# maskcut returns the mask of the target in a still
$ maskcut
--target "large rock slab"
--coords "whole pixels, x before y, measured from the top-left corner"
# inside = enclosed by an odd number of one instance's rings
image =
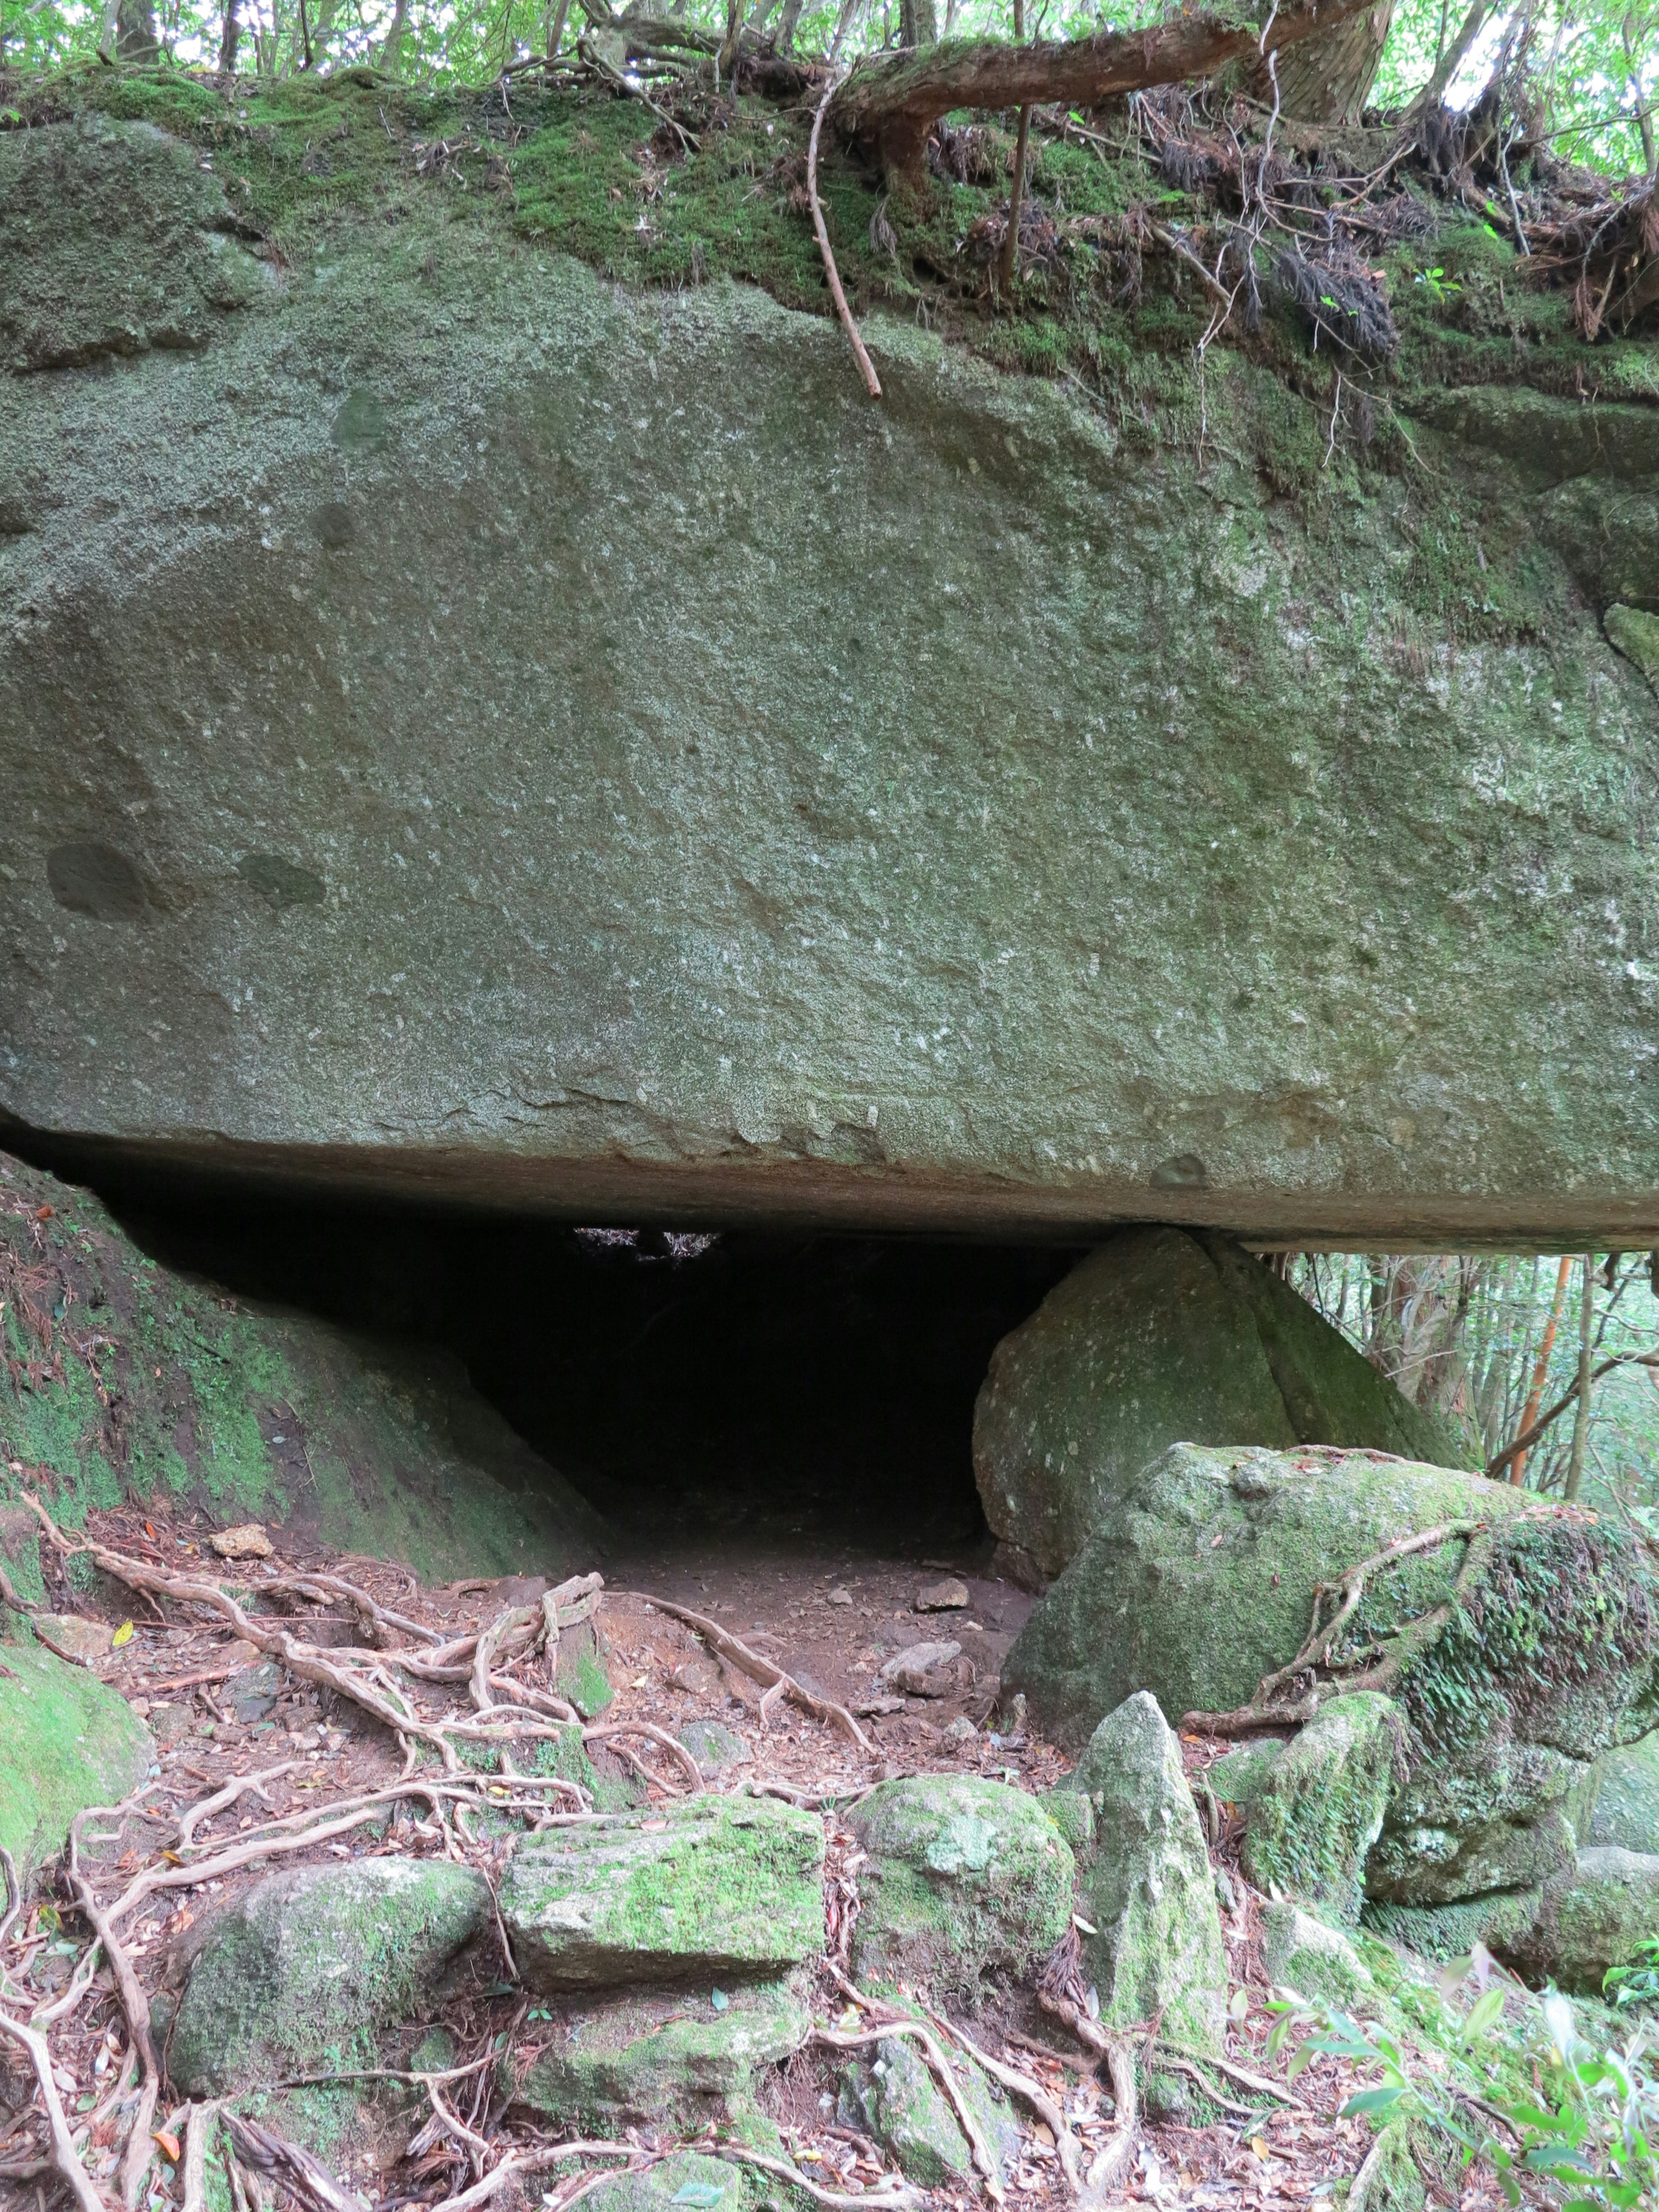
[[[1652,1938],[1659,1926],[1659,1856],[1633,1852],[1614,1846],[1595,1846],[1579,1854],[1576,1863],[1545,1884],[1536,1917],[1528,1932],[1502,1947],[1508,1960],[1534,1980],[1548,1978],[1570,1992],[1600,1996],[1606,1975],[1612,1968],[1631,1963],[1639,1944]]]
[[[939,1999],[977,2006],[991,1984],[1025,1978],[1065,1933],[1070,1921],[1075,1863],[1073,1851],[1033,1795],[967,1775],[937,1774],[881,1784],[854,1810],[849,1821],[870,1861],[858,1874],[862,1905],[854,1934],[854,1963],[860,1982],[932,1989]]]
[[[892,2154],[907,2179],[926,2191],[970,2183],[973,2154],[957,2113],[937,2083],[914,2039],[894,2035],[876,2045],[872,2059],[848,2069],[840,2104],[844,2118]],[[999,2102],[987,2078],[973,2063],[953,2052],[963,2094],[978,2122],[1002,2182],[1021,2148],[1021,2133],[1006,2101]]]
[[[301,1314],[230,1295],[152,1259],[91,1194],[0,1152],[0,1351],[32,1383],[0,1399],[0,1496],[6,1460],[50,1471],[59,1516],[75,1524],[90,1505],[112,1506],[132,1493],[188,1494],[218,1522],[285,1523],[337,1548],[405,1561],[428,1579],[532,1571],[552,1578],[590,1568],[605,1535],[601,1518],[473,1389],[459,1358],[429,1346],[368,1338]]]
[[[761,2070],[782,2063],[805,2043],[812,2024],[806,2007],[784,1984],[655,1993],[628,1991],[579,2011],[568,2011],[538,2032],[538,2040],[549,2038],[518,2085],[517,2100],[555,2123],[612,2131],[631,2124],[667,2124],[690,2134],[747,2108]]]
[[[777,1976],[823,1948],[823,1825],[811,1814],[767,1797],[702,1796],[604,1824],[556,1830],[519,1847],[500,1886],[501,1910],[523,1976],[532,1987],[550,1990],[741,1976]]]
[[[1173,2040],[1219,2047],[1229,1979],[1213,1873],[1177,1741],[1153,1697],[1144,1691],[1127,1700],[1097,1728],[1073,1776],[1073,1786],[1089,1797],[1094,1810],[1095,1848],[1082,1881],[1082,1913],[1096,1931],[1084,1941],[1085,1974],[1097,1988],[1101,2020],[1121,2027],[1160,2016]]]
[[[1029,1557],[1043,1577],[1058,1574],[1130,1479],[1173,1443],[1289,1447],[1299,1443],[1374,1449],[1431,1463],[1462,1464],[1462,1449],[1446,1425],[1413,1406],[1288,1285],[1228,1237],[1162,1226],[1122,1231],[1105,1243],[1050,1292],[1035,1314],[997,1346],[974,1411],[974,1473],[988,1523],[999,1538]]]
[[[204,1931],[171,2026],[167,2048],[170,2075],[187,2096],[214,2096],[294,2075],[379,2063],[380,2039],[389,2028],[427,2017],[451,1968],[492,1923],[489,1886],[476,1871],[443,1860],[368,1857],[265,1875]]]
[[[1627,919],[1652,910],[1659,865],[1640,805],[1659,700],[1599,627],[1603,604],[1650,605],[1656,516],[1651,410],[1535,394],[1460,391],[1411,431],[1424,469],[1321,468],[1329,405],[1220,348],[1210,353],[1204,445],[1183,343],[1097,406],[1062,380],[1001,378],[897,316],[868,321],[885,398],[866,404],[835,325],[724,283],[637,297],[514,234],[496,198],[394,174],[395,210],[313,212],[276,264],[254,260],[215,170],[136,126],[62,123],[0,134],[0,251],[9,374],[0,387],[0,1109],[33,1127],[206,1164],[626,1218],[776,1218],[1095,1234],[1127,1218],[1298,1235],[1659,1238],[1655,1109],[1644,1058],[1658,987]],[[319,153],[339,103],[392,98],[344,82],[315,94]]]
[[[0,1840],[25,1875],[55,1855],[64,1843],[74,1815],[89,1806],[118,1804],[143,1781],[156,1755],[152,1739],[123,1698],[82,1667],[69,1664],[35,1642],[0,1642]]]
[[[1592,1846],[1614,1846],[1643,1855],[1659,1853],[1659,1734],[1607,1753],[1597,1771],[1594,1805],[1582,1841]]]
[[[1571,1861],[1588,1821],[1598,1759],[1654,1728],[1659,1607],[1645,1555],[1621,1534],[1480,1478],[1368,1454],[1206,1450],[1180,1444],[1141,1473],[1033,1613],[1001,1670],[1005,1691],[1025,1693],[1034,1720],[1064,1742],[1080,1743],[1103,1714],[1144,1686],[1174,1716],[1244,1706],[1264,1675],[1291,1659],[1307,1635],[1315,1589],[1404,1536],[1455,1522],[1483,1523],[1462,1601],[1418,1656],[1394,1641],[1409,1624],[1450,1603],[1466,1556],[1462,1540],[1412,1557],[1371,1582],[1351,1634],[1384,1644],[1403,1661],[1389,1690],[1406,1718],[1405,1765],[1366,1863],[1366,1893],[1377,1901],[1430,1905],[1537,1884]]]

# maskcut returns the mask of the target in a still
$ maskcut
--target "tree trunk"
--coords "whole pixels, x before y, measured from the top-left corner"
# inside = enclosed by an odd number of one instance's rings
[[[1572,1264],[1571,1255],[1563,1255],[1559,1260],[1556,1288],[1534,1369],[1529,1392],[1516,1432],[1523,1435],[1538,1418],[1549,1363],[1561,1315]],[[1517,1453],[1511,1464],[1509,1479],[1513,1486],[1522,1486],[1528,1455],[1523,1451]]]
[[[804,0],[786,0],[775,42],[776,52],[787,55],[792,52],[800,15],[803,10]]]
[[[402,46],[407,25],[408,11],[408,0],[397,0],[393,17],[384,40],[380,57],[380,66],[392,75],[399,73]]]
[[[1278,81],[1278,106],[1282,116],[1302,122],[1346,125],[1358,123],[1376,74],[1393,15],[1394,0],[1374,0],[1374,4],[1332,29],[1304,40],[1292,55],[1273,57]],[[1251,96],[1268,106],[1273,102],[1273,74],[1262,62],[1250,70],[1248,83]]]
[[[1577,1394],[1570,1459],[1564,1494],[1568,1501],[1577,1501],[1581,1489],[1590,1416],[1595,1291],[1595,1266],[1593,1255],[1588,1254],[1583,1256],[1583,1279],[1581,1304],[1580,1351],[1577,1375]]]
[[[1259,57],[1258,33],[1235,22],[1195,12],[1138,33],[1104,32],[1075,41],[1036,43],[1015,48],[993,39],[957,42],[946,49],[872,56],[854,69],[834,98],[829,115],[840,135],[865,142],[892,179],[916,186],[925,179],[925,150],[929,131],[939,118],[958,107],[993,109],[1060,102],[1076,106],[1096,106],[1110,95],[1212,75],[1229,62],[1253,62]],[[1316,34],[1328,34],[1376,5],[1377,0],[1282,0],[1268,35],[1276,55]]]
[[[131,63],[148,64],[156,60],[160,52],[152,0],[119,0],[116,21],[116,51],[118,59]]]
[[[240,0],[224,0],[222,33],[218,58],[218,73],[228,77],[234,76],[240,33],[239,8]]]
[[[908,49],[924,49],[938,44],[938,31],[935,0],[901,0],[901,46]]]
[[[1407,111],[1408,117],[1415,117],[1425,110],[1438,106],[1446,89],[1492,11],[1492,0],[1474,0],[1450,48],[1442,51],[1429,82],[1413,100]]]

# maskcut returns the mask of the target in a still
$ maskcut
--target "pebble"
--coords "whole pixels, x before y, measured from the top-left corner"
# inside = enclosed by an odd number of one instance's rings
[[[957,1577],[949,1577],[924,1587],[919,1591],[915,1601],[915,1610],[921,1612],[944,1611],[964,1608],[969,1604],[969,1595],[964,1583]]]

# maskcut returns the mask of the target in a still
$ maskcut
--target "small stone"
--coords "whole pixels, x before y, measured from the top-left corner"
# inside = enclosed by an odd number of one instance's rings
[[[1245,1746],[1214,1761],[1199,1778],[1219,1802],[1236,1805],[1249,1803],[1261,1794],[1285,1744],[1278,1741]]]
[[[1286,1987],[1304,1998],[1322,1999],[1346,2008],[1373,1989],[1372,1978],[1347,1937],[1288,1899],[1269,1902],[1262,1916],[1263,1957],[1269,1978],[1275,1986]]]
[[[267,1660],[232,1674],[225,1684],[222,1697],[236,1720],[246,1725],[262,1720],[271,1712],[283,1686],[283,1672],[276,1661]]]
[[[736,1766],[752,1763],[752,1753],[739,1736],[719,1722],[696,1720],[685,1723],[678,1731],[678,1741],[692,1755],[705,1779],[712,1779]]]
[[[252,1558],[268,1558],[273,1555],[275,1547],[264,1528],[261,1524],[250,1522],[232,1527],[212,1534],[210,1539],[212,1549],[223,1559],[233,1560]]]
[[[1093,1851],[1094,1819],[1092,1802],[1083,1791],[1064,1784],[1039,1796],[1039,1802],[1080,1862],[1085,1862]]]
[[[670,1686],[689,1695],[698,1696],[712,1695],[720,1686],[718,1668],[706,1660],[695,1658],[684,1662],[675,1668],[667,1678]]]
[[[915,1609],[920,1612],[946,1611],[966,1608],[970,1602],[969,1592],[964,1583],[955,1577],[948,1577],[928,1585],[920,1590],[915,1600]]]
[[[522,1844],[509,1863],[500,1889],[501,1910],[526,1984],[546,1990],[780,1974],[823,1947],[823,1827],[817,1817],[772,1799],[735,1796],[701,1796],[598,1826],[559,1830]]]
[[[892,2154],[908,2180],[926,2190],[940,2190],[969,2179],[973,2155],[961,2125],[912,2039],[896,2035],[880,2041],[871,2065],[850,2069],[842,2086],[849,2120]],[[994,2102],[977,2069],[958,2059],[958,2075],[965,2099],[979,2121],[1001,2174],[1018,2148],[1019,2135],[1006,2106]]]
[[[949,1696],[966,1685],[956,1663],[960,1658],[962,1647],[957,1641],[921,1643],[904,1649],[886,1662],[878,1671],[878,1679],[884,1686],[913,1695],[938,1698]]]
[[[244,1638],[236,1638],[219,1647],[215,1656],[220,1663],[239,1669],[257,1664],[262,1657],[260,1647]]]
[[[893,1694],[873,1694],[866,1696],[854,1704],[853,1710],[858,1717],[879,1717],[904,1711],[905,1700],[902,1696]]]
[[[1085,1941],[1085,1972],[1098,1986],[1102,2021],[1117,2027],[1160,2016],[1176,2039],[1213,2049],[1221,2032],[1228,1975],[1218,1909],[1206,1840],[1183,1769],[1179,1744],[1151,1692],[1139,1692],[1100,1723],[1078,1765],[1073,1784],[1091,1799],[1095,1818],[1095,1852],[1081,1886],[1081,1911],[1097,1931]]]
[[[944,1741],[953,1744],[965,1744],[976,1740],[978,1732],[971,1720],[965,1716],[958,1716],[945,1725],[939,1732]]]
[[[851,1592],[844,1587],[837,1587],[828,1593],[826,1601],[830,1604],[840,1607],[852,1607],[854,1601]]]
[[[113,1631],[107,1624],[78,1616],[51,1613],[35,1613],[31,1621],[38,1638],[60,1657],[84,1667],[108,1655],[112,1646]]]
[[[999,1783],[959,1774],[935,1774],[882,1783],[853,1813],[850,1822],[871,1863],[859,1875],[863,1905],[855,1934],[855,1978],[892,1987],[899,1979],[977,2006],[989,1981],[1024,1978],[1064,1935],[1071,1919],[1074,1863],[1071,1851],[1033,1796]]]

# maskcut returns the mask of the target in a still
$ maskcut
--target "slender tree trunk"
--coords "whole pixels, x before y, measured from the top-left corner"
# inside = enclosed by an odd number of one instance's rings
[[[775,51],[781,54],[787,54],[793,52],[795,37],[803,7],[803,0],[786,0],[775,42]]]
[[[1523,1435],[1538,1418],[1549,1363],[1565,1301],[1572,1261],[1571,1255],[1561,1256],[1554,1292],[1534,1369],[1528,1395],[1515,1433]],[[1520,1452],[1511,1463],[1509,1479],[1513,1486],[1522,1486],[1528,1454]]]
[[[396,0],[393,18],[384,40],[380,57],[380,65],[392,75],[400,72],[401,51],[408,21],[408,0]]]
[[[743,0],[727,0],[725,35],[716,61],[716,80],[724,76],[730,86],[733,82],[744,20]]]
[[[1567,1501],[1577,1500],[1581,1488],[1589,1424],[1595,1299],[1595,1256],[1586,1254],[1583,1258],[1577,1394],[1570,1458],[1564,1494]]]
[[[932,46],[939,42],[935,0],[901,0],[901,45],[907,48],[919,49]]]
[[[156,59],[160,52],[152,0],[118,0],[116,20],[116,52],[119,60],[145,64]]]
[[[545,58],[550,62],[556,58],[562,44],[568,15],[568,0],[556,0],[547,9],[545,19]]]
[[[1412,101],[1407,112],[1409,118],[1440,104],[1446,89],[1492,12],[1492,0],[1474,0],[1451,46],[1440,53],[1429,82]]]
[[[1659,178],[1659,152],[1656,152],[1656,138],[1651,108],[1644,100],[1636,50],[1637,19],[1633,9],[1626,11],[1622,26],[1622,37],[1631,88],[1637,104],[1636,118],[1644,153],[1649,182]]]
[[[1334,125],[1353,125],[1358,121],[1378,69],[1394,12],[1394,0],[1376,0],[1376,4],[1324,33],[1308,37],[1291,52],[1273,58],[1280,113],[1298,121]],[[1249,87],[1253,97],[1267,104],[1273,104],[1273,77],[1263,63],[1250,70]]]
[[[222,32],[218,58],[218,73],[228,77],[234,76],[240,35],[239,0],[224,0]]]
[[[1020,107],[1010,190],[1007,228],[1000,263],[1000,288],[1005,302],[1011,305],[1018,264],[1018,234],[1024,186],[1031,106],[1028,102]],[[1013,34],[1016,43],[1024,39],[1024,0],[1012,0]]]
[[[302,57],[301,65],[303,70],[308,71],[313,68],[313,52],[311,34],[306,0],[298,0]]]

